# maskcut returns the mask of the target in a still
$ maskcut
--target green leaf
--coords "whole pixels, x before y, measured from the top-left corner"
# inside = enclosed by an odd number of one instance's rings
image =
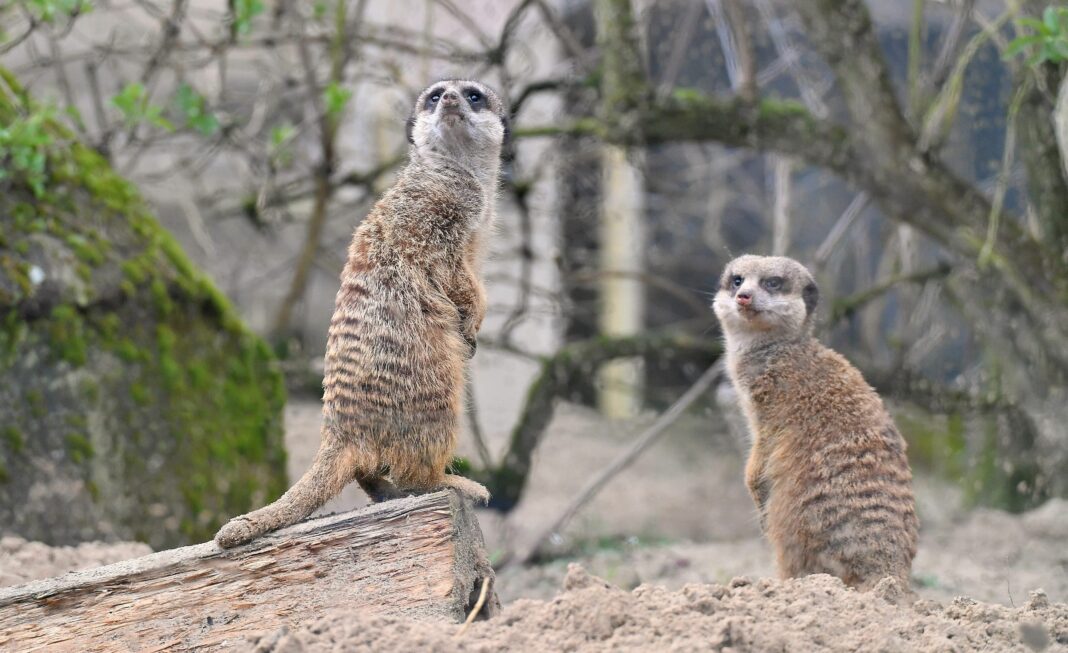
[[[1025,27],[1029,27],[1040,35],[1047,35],[1047,30],[1046,26],[1042,21],[1029,17],[1024,17],[1016,20],[1018,24]]]
[[[45,184],[48,178],[48,154],[54,143],[54,139],[48,128],[49,123],[56,117],[55,107],[47,106],[40,108],[36,108],[27,114],[16,115],[6,127],[0,131],[0,170],[4,170],[0,178],[18,180],[26,184],[38,198],[45,194]]]
[[[1051,5],[1046,8],[1043,13],[1043,22],[1049,33],[1056,34],[1059,30],[1058,9]]]
[[[29,0],[25,3],[33,16],[46,23],[54,23],[58,17],[69,17],[76,13],[85,13],[91,9],[91,3],[87,0]]]
[[[323,92],[323,99],[326,111],[329,116],[336,120],[344,110],[348,102],[352,95],[352,91],[344,88],[332,80],[326,87]]]
[[[162,107],[150,104],[147,92],[143,85],[138,82],[130,82],[117,94],[111,100],[112,104],[118,108],[123,115],[128,126],[133,127],[142,123],[150,124],[170,131],[174,131],[174,126],[162,116]]]
[[[271,131],[271,147],[280,147],[294,136],[295,132],[295,128],[290,123],[284,123],[274,127]]]
[[[189,84],[182,84],[178,89],[175,95],[175,103],[184,120],[187,127],[199,132],[205,136],[211,136],[219,130],[219,122],[215,115],[211,112],[206,99]]]
[[[265,4],[260,0],[235,0],[233,7],[234,14],[232,18],[235,32],[240,35],[246,34],[250,32],[253,19],[265,10]]]
[[[1031,35],[1017,38],[1010,42],[1004,53],[1002,58],[1007,60],[1015,56],[1027,47],[1043,41],[1043,37],[1038,35]]]
[[[270,140],[268,148],[269,156],[276,165],[280,167],[287,167],[292,162],[293,156],[289,145],[296,133],[294,126],[288,123],[284,123],[271,129],[270,136]]]

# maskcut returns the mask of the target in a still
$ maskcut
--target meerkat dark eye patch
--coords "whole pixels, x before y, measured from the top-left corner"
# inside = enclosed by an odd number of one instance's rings
[[[778,292],[784,290],[784,278],[777,276],[769,277],[762,280],[762,285],[768,292]]]
[[[486,106],[485,97],[481,92],[474,88],[464,89],[464,96],[467,100],[470,106],[476,111],[480,110]]]
[[[440,100],[444,92],[444,89],[439,87],[431,91],[427,96],[423,108],[426,110],[432,110]]]
[[[744,281],[744,277],[740,275],[733,275],[731,278],[731,285],[736,288],[740,287]]]

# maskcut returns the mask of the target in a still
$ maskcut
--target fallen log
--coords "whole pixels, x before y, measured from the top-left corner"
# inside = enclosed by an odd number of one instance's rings
[[[141,558],[0,590],[0,651],[151,651],[222,650],[246,643],[246,637],[318,618],[324,610],[341,607],[427,619],[463,621],[487,578],[492,591],[480,614],[491,617],[500,607],[492,588],[493,572],[485,557],[481,531],[471,508],[454,492],[441,492],[372,505],[361,510],[309,520],[227,551],[212,542],[161,552]]]

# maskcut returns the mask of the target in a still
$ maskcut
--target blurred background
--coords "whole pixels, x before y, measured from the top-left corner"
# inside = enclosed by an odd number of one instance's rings
[[[407,158],[404,123],[417,92],[440,77],[480,78],[500,91],[514,112],[495,235],[485,269],[491,309],[472,363],[459,470],[489,485],[495,500],[481,519],[495,561],[504,564],[592,555],[594,570],[619,582],[706,579],[772,572],[741,477],[748,441],[730,386],[718,371],[720,332],[708,305],[725,262],[743,253],[788,255],[808,265],[822,286],[817,335],[849,358],[884,397],[909,443],[924,529],[916,575],[920,586],[1005,601],[1004,573],[1068,590],[1068,561],[1057,544],[1068,521],[1068,167],[1068,10],[1046,0],[785,1],[777,0],[323,0],[303,4],[256,0],[30,0],[0,4],[0,534],[56,545],[137,540],[159,549],[208,539],[226,518],[273,499],[305,470],[318,444],[322,354],[350,234]],[[558,566],[511,570],[514,595],[535,593]],[[365,499],[354,485],[324,510],[358,507]],[[651,446],[624,458],[636,438]]]

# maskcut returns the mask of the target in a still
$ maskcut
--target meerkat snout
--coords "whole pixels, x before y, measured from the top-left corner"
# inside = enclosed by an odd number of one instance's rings
[[[764,337],[806,335],[811,331],[814,311],[818,300],[818,287],[808,270],[792,259],[781,257],[765,257],[746,255],[731,261],[726,267],[713,303],[713,308],[726,334],[744,338],[746,334],[759,334]]]

